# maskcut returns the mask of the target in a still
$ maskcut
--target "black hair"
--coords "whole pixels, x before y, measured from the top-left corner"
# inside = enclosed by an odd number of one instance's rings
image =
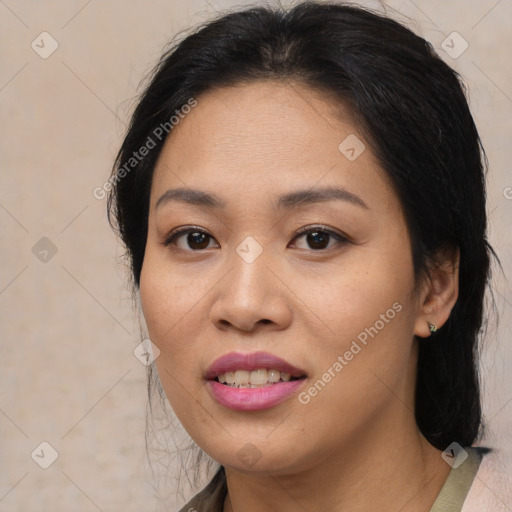
[[[494,253],[486,238],[485,154],[466,99],[464,86],[460,76],[437,55],[429,43],[398,22],[358,7],[333,3],[303,2],[287,10],[280,7],[254,7],[226,14],[204,25],[173,46],[162,56],[135,110],[115,163],[111,179],[113,186],[108,198],[109,221],[124,243],[132,274],[134,290],[138,289],[147,235],[150,192],[153,171],[166,137],[155,138],[155,129],[164,125],[183,106],[212,88],[250,83],[259,80],[281,80],[300,83],[333,94],[333,109],[346,105],[393,185],[402,205],[409,230],[414,268],[417,278],[428,274],[428,268],[442,251],[460,249],[459,295],[448,322],[427,342],[420,343],[418,359],[415,416],[420,430],[432,445],[443,450],[454,441],[465,447],[473,444],[479,435],[482,419],[477,363],[479,334],[483,324],[485,291],[489,282],[490,258]],[[147,141],[150,136],[156,146],[127,168],[126,164]]]

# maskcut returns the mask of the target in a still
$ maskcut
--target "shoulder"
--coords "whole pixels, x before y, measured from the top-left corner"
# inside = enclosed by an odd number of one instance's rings
[[[461,512],[510,512],[512,508],[512,458],[511,454],[498,449],[494,449],[484,454],[481,462],[472,484],[465,501]]]

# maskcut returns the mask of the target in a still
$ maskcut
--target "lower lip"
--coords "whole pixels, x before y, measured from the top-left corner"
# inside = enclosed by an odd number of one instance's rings
[[[215,399],[222,405],[233,410],[244,411],[262,410],[273,407],[281,403],[296,392],[303,384],[305,379],[299,379],[291,381],[282,382],[259,388],[236,388],[225,385],[213,380],[208,381],[210,389]]]

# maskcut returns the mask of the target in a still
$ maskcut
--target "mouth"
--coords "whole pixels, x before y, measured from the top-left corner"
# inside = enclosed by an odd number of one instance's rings
[[[266,387],[283,382],[293,381],[306,378],[305,376],[297,377],[291,375],[290,373],[276,369],[271,369],[262,368],[254,370],[238,370],[225,372],[218,375],[214,380],[220,383],[233,388],[257,388]]]
[[[245,411],[266,409],[277,405],[285,400],[299,389],[307,377],[306,372],[294,366],[288,362],[271,354],[263,352],[245,354],[239,353],[231,353],[217,359],[208,369],[206,376],[213,397],[222,405],[231,409]]]
[[[281,380],[286,382],[292,380],[303,378],[307,376],[305,371],[296,367],[287,361],[272,354],[265,352],[241,353],[233,352],[220,357],[214,361],[208,369],[205,376],[209,380],[216,380],[221,383],[232,386],[241,387],[259,386],[277,383]]]

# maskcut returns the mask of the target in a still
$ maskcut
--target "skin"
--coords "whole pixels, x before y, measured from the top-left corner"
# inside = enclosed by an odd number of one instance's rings
[[[451,468],[419,432],[413,413],[418,342],[413,336],[429,337],[428,321],[440,328],[447,319],[458,295],[457,256],[445,257],[429,279],[415,280],[408,232],[400,202],[366,140],[352,120],[349,112],[329,95],[293,82],[264,81],[208,91],[198,98],[198,104],[173,130],[156,165],[151,193],[147,243],[140,283],[140,298],[150,337],[162,352],[155,362],[164,390],[180,421],[199,446],[227,469],[228,492],[224,511],[369,511],[374,509],[404,511],[429,511]],[[224,408],[210,395],[203,375],[217,357],[232,352],[268,351],[306,371],[308,377],[299,391],[307,390],[344,354],[362,331],[376,323],[396,302],[403,307],[317,395],[304,405],[295,395],[269,410],[240,412]],[[299,189],[318,189],[329,186],[341,187],[361,198],[367,209],[344,200],[332,200],[277,210],[271,206],[278,196]],[[224,209],[172,201],[155,208],[158,200],[168,189],[192,188],[216,195],[227,204]],[[322,249],[313,249],[306,235],[296,236],[297,229],[321,225],[348,238],[348,243],[327,238]],[[188,245],[186,234],[169,245],[163,245],[170,232],[182,226],[198,227],[212,237],[203,244]],[[337,147],[349,134],[355,134],[367,148],[352,162]],[[250,235],[264,250],[253,263],[246,263],[235,250]],[[250,466],[237,454],[245,445],[261,458]]]

